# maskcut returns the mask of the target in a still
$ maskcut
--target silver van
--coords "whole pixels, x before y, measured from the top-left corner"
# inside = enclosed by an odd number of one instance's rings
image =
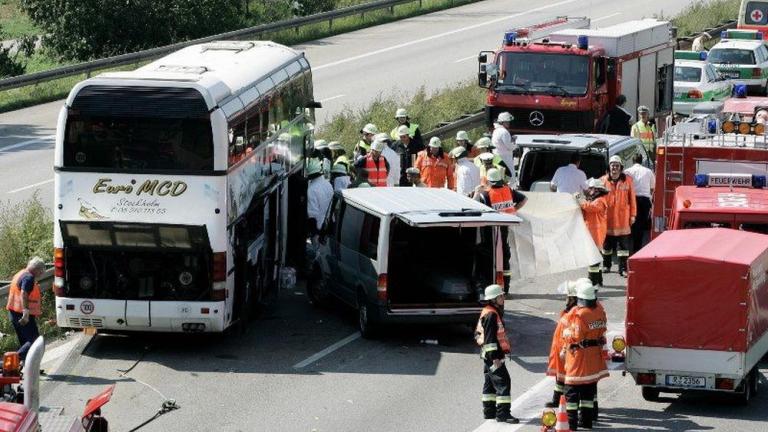
[[[497,212],[484,205],[450,190],[434,188],[403,188],[348,189],[336,194],[326,221],[325,235],[316,242],[307,285],[308,295],[313,304],[323,304],[332,296],[357,309],[360,332],[365,337],[371,337],[383,323],[473,323],[480,312],[479,298],[486,286],[503,280],[501,227],[521,223],[520,217]]]

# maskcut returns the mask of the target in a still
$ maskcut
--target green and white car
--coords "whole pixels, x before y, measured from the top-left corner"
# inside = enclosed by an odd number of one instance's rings
[[[742,30],[738,34],[734,31],[730,33],[728,38],[721,39],[709,52],[707,62],[713,65],[722,76],[736,84],[746,84],[748,93],[756,95],[765,95],[768,84],[768,50],[761,39],[735,38],[743,33],[747,33],[749,37],[753,32]]]
[[[674,66],[674,91],[673,112],[690,116],[694,106],[702,102],[719,101],[726,99],[732,94],[733,83],[723,78],[712,65],[700,60],[681,60],[677,51]]]

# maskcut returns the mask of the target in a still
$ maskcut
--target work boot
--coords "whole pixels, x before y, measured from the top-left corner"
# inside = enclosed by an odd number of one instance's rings
[[[552,400],[546,403],[545,406],[547,408],[557,408],[559,405],[560,398],[562,394],[561,392],[555,391],[554,390]]]
[[[483,404],[483,409],[484,419],[488,420],[491,419],[495,419],[496,417],[496,406],[495,401],[484,401]]]
[[[601,269],[602,273],[610,273],[611,269],[612,259],[612,255],[603,255],[603,263]]]
[[[600,287],[603,287],[603,274],[602,269],[601,271],[597,273],[597,277],[598,281],[597,285]]]
[[[618,271],[620,276],[625,277],[627,277],[627,257],[623,256],[619,258],[619,269]]]
[[[520,420],[515,417],[510,415],[509,417],[499,418],[497,416],[496,420],[497,422],[501,423],[514,424],[518,424]]]
[[[571,431],[577,431],[578,429],[579,423],[580,423],[578,419],[578,410],[567,410],[568,417],[569,427]]]

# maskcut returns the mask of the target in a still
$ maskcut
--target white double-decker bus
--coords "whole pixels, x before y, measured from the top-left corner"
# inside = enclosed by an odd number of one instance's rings
[[[55,154],[55,292],[59,327],[172,332],[219,332],[247,318],[253,309],[277,288],[281,269],[293,252],[303,254],[306,211],[304,161],[311,138],[314,109],[311,69],[303,53],[271,42],[224,41],[190,46],[131,72],[106,73],[77,84],[59,114]]]

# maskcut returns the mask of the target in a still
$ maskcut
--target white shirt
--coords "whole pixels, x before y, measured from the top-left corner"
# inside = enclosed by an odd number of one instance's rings
[[[475,188],[480,185],[480,181],[481,181],[479,168],[467,158],[462,158],[455,164],[456,190],[460,194],[467,196],[474,192]]]
[[[640,164],[636,163],[634,165],[624,171],[625,174],[632,177],[636,196],[641,196],[651,198],[651,191],[654,187],[655,181],[655,175],[652,170]]]
[[[334,195],[334,191],[329,181],[320,176],[311,180],[308,185],[307,198],[307,219],[314,218],[316,222],[318,231],[320,230],[324,222]]]
[[[557,188],[557,192],[563,192],[571,194],[580,193],[586,188],[586,174],[574,164],[567,165],[557,169],[550,183]]]
[[[399,183],[401,172],[400,156],[393,150],[389,146],[385,145],[381,153],[387,161],[389,165],[389,170],[387,178],[387,186],[392,187],[398,185]]]
[[[512,179],[511,184],[514,184],[514,180],[516,177],[514,170],[515,170],[514,158],[513,153],[517,146],[512,141],[512,137],[509,131],[503,126],[499,124],[495,124],[493,133],[491,139],[492,145],[496,148],[492,151],[503,160],[509,170],[508,174]]]
[[[348,188],[351,183],[351,180],[349,176],[345,175],[341,175],[341,176],[336,177],[333,182],[333,188],[334,192],[336,192],[344,190]]]

